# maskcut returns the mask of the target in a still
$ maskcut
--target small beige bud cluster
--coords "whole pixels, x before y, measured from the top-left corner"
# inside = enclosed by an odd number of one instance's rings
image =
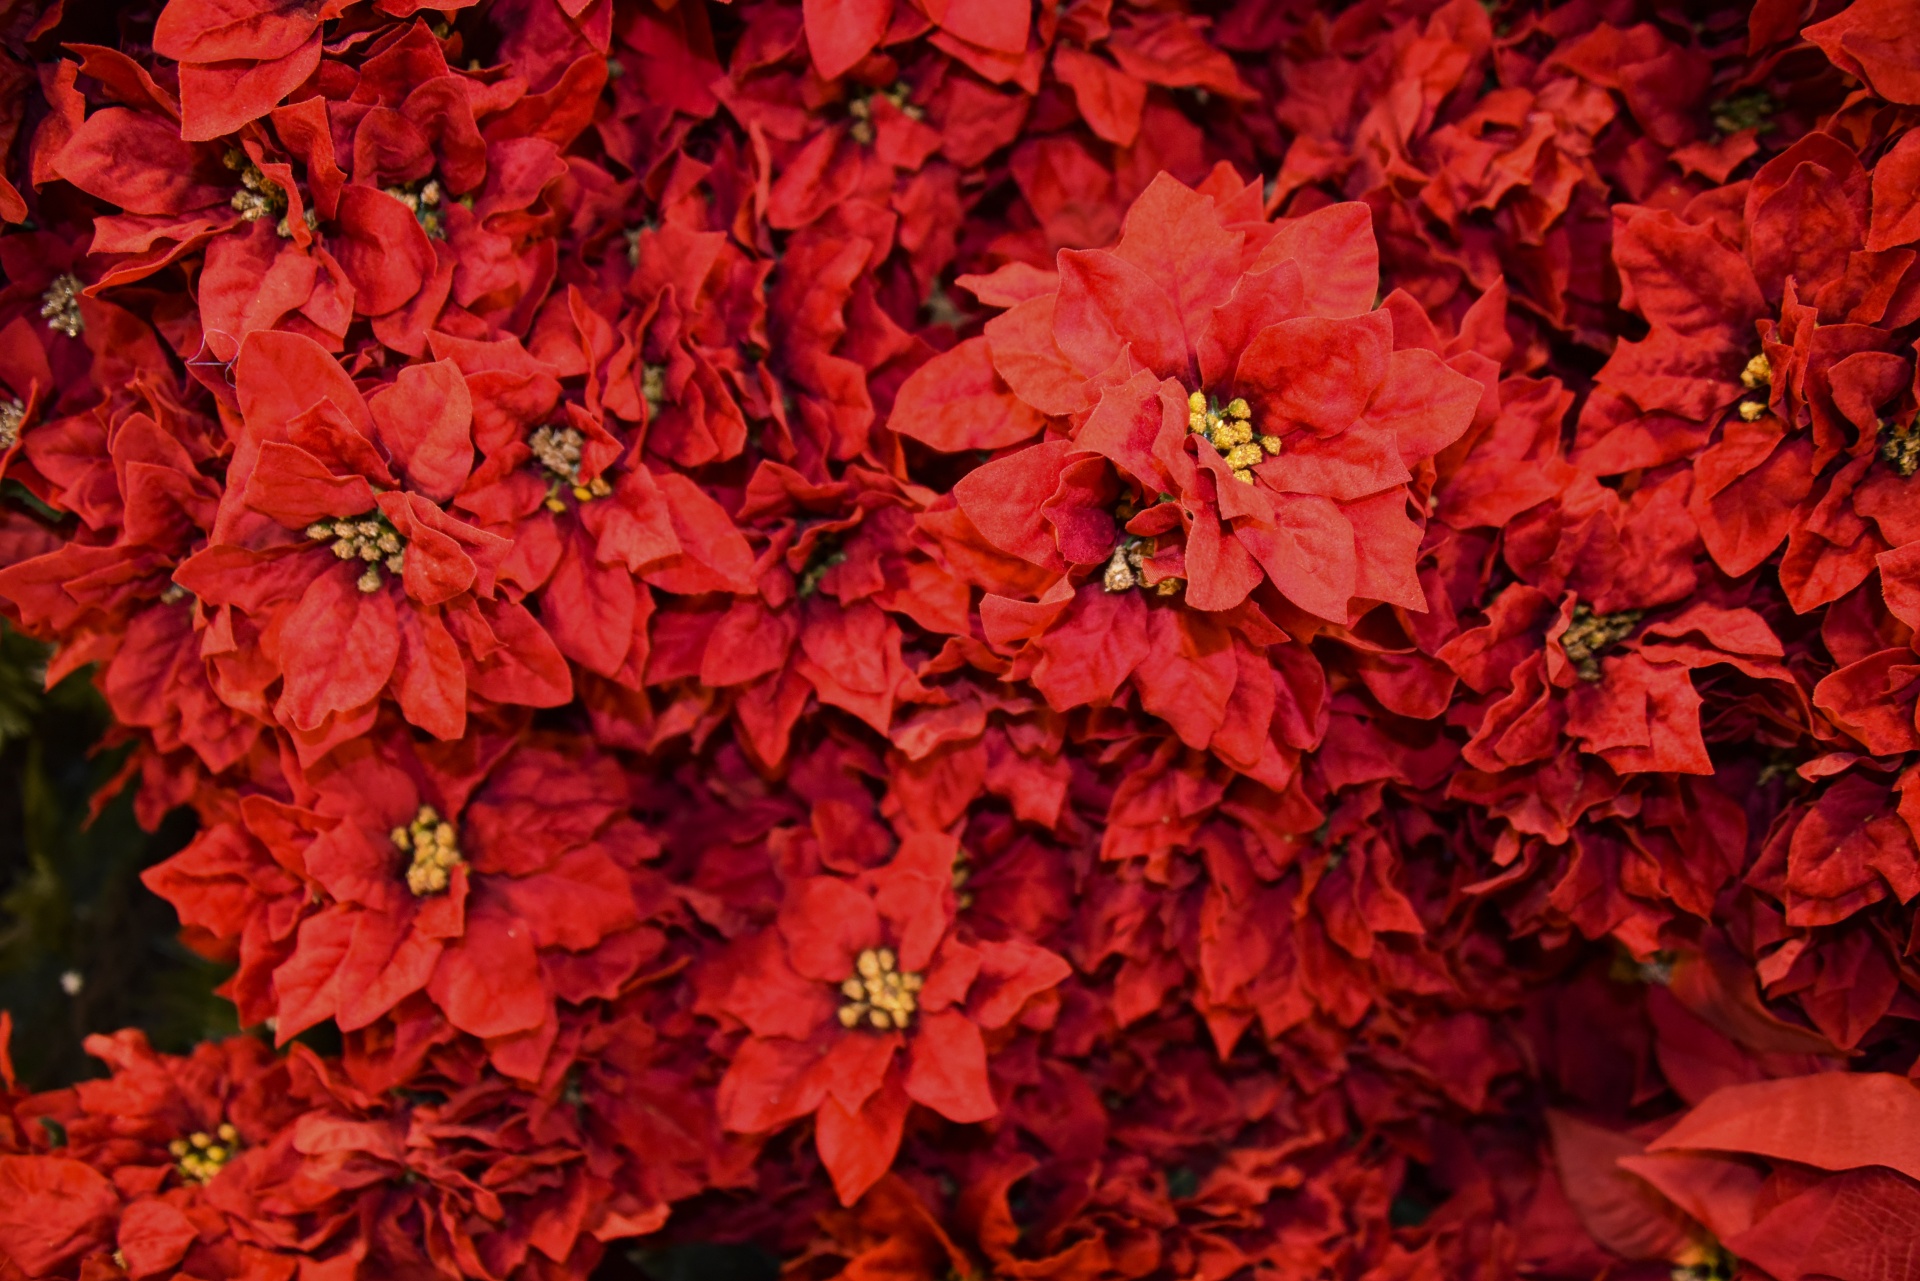
[[[1904,424],[1880,423],[1879,453],[1903,479],[1911,479],[1920,469],[1920,417]]]
[[[1104,591],[1115,592],[1146,586],[1146,564],[1153,553],[1153,540],[1123,533],[1104,571],[1102,580]],[[1114,519],[1123,526],[1139,513],[1139,505],[1129,492],[1121,496],[1114,509]],[[1178,578],[1164,577],[1154,584],[1155,593],[1164,596],[1172,596],[1178,592],[1180,585]]]
[[[284,238],[291,234],[286,215],[290,203],[285,191],[252,162],[245,151],[237,147],[228,149],[223,156],[223,165],[239,174],[242,189],[234,194],[229,203],[245,221],[252,222],[268,217],[276,217],[276,232]],[[310,209],[305,214],[309,231],[317,225],[317,220]]]
[[[64,273],[56,278],[43,294],[40,315],[47,321],[47,327],[70,338],[78,336],[85,328],[79,305],[79,298],[84,287],[83,282],[73,273]]]
[[[850,128],[850,135],[862,145],[871,145],[875,139],[871,102],[876,97],[884,98],[909,118],[917,121],[925,118],[924,109],[908,100],[910,88],[904,81],[897,81],[887,89],[857,96],[848,101],[847,109],[854,122]]]
[[[1595,614],[1587,605],[1576,605],[1568,629],[1560,639],[1561,647],[1581,678],[1589,682],[1597,682],[1603,676],[1597,659],[1601,653],[1629,636],[1643,616],[1643,610],[1628,610],[1610,614]]]
[[[456,203],[471,210],[473,201],[471,196],[464,196],[455,201],[451,200],[436,177],[423,180],[385,187],[384,192],[405,204],[414,214],[429,239],[446,239],[445,212],[449,203]]]
[[[967,887],[972,878],[973,870],[971,859],[967,851],[963,848],[957,853],[952,866],[952,885],[955,892],[957,906],[963,910],[970,907],[975,899],[972,893]]]
[[[191,595],[187,589],[175,582],[169,582],[159,597],[160,603],[170,605],[189,599]]]
[[[536,459],[553,480],[543,504],[552,512],[559,513],[566,510],[558,492],[562,485],[568,486],[576,501],[585,502],[611,494],[611,486],[604,478],[598,477],[583,481],[580,477],[580,467],[585,437],[576,429],[548,424],[536,429],[529,438],[529,445]]]
[[[1769,358],[1763,352],[1751,358],[1740,374],[1740,381],[1743,387],[1752,392],[1758,392],[1771,386],[1773,372]],[[1746,422],[1756,421],[1768,411],[1768,397],[1763,394],[1742,400],[1738,407],[1739,416]]]
[[[344,561],[357,560],[366,564],[364,571],[356,581],[356,586],[362,593],[371,593],[379,589],[383,581],[381,569],[397,574],[403,572],[405,542],[377,510],[355,519],[317,522],[305,530],[306,537],[317,542],[330,542],[334,555]]]
[[[411,855],[411,863],[406,874],[409,890],[418,898],[447,891],[452,869],[463,862],[453,825],[441,818],[432,806],[422,805],[410,825],[392,829],[391,839],[396,848]]]
[[[904,1029],[908,1026],[917,1007],[917,994],[925,983],[921,974],[897,970],[897,958],[891,948],[863,949],[856,961],[856,974],[841,983],[841,991],[848,1001],[838,1009],[838,1018],[843,1027],[851,1029],[864,1024],[878,1030]]]
[[[642,396],[648,407],[648,416],[650,421],[658,416],[666,404],[668,397],[665,366],[643,363],[641,387]]]
[[[1103,589],[1110,593],[1146,586],[1146,562],[1151,556],[1153,548],[1149,540],[1127,535],[1116,545],[1102,576]],[[1179,579],[1167,576],[1153,585],[1156,593],[1163,596],[1173,596],[1179,589]]]
[[[26,409],[24,402],[18,398],[13,398],[0,403],[0,452],[9,449],[17,443],[24,420]]]
[[[1195,391],[1188,397],[1190,431],[1207,440],[1224,457],[1237,481],[1251,484],[1254,479],[1252,468],[1283,449],[1280,437],[1273,435],[1257,435],[1251,422],[1251,408],[1243,398],[1234,398],[1223,408],[1212,405],[1204,392]]]
[[[197,1131],[186,1138],[173,1140],[169,1145],[169,1149],[183,1178],[194,1183],[205,1184],[221,1170],[239,1148],[239,1134],[233,1125],[222,1122],[212,1135]]]

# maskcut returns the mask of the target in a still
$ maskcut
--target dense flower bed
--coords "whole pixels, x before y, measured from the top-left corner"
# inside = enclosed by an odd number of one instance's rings
[[[131,1031],[91,1041],[105,1076],[33,1093],[0,1051],[0,1279],[569,1278],[677,1242],[754,1242],[798,1278],[1246,1279],[1920,1277],[1920,477],[1920,37],[1902,0],[1361,0],[739,0],[29,0],[0,7],[0,613],[54,650],[48,679],[88,670],[118,721],[143,823],[190,808],[198,835],[143,877],[226,980],[243,1035],[173,1057]]]

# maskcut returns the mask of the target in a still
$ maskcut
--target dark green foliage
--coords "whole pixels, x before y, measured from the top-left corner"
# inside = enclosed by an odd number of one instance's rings
[[[130,1026],[144,1028],[160,1048],[177,1051],[235,1030],[232,1007],[212,993],[227,970],[196,956],[177,942],[174,912],[138,882],[141,870],[181,847],[193,832],[193,817],[184,811],[170,816],[156,833],[143,832],[133,817],[132,788],[124,788],[90,818],[90,804],[123,763],[125,748],[102,749],[108,714],[84,671],[43,693],[46,648],[0,625],[0,1007],[14,1014],[13,1057],[25,1083],[44,1088],[97,1073],[81,1046],[87,1034]]]

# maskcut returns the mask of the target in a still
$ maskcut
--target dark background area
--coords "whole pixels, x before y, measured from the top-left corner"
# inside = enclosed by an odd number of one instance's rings
[[[0,1007],[13,1013],[12,1055],[23,1084],[43,1090],[102,1072],[81,1047],[87,1034],[142,1027],[159,1048],[175,1052],[237,1030],[231,1007],[212,992],[228,971],[195,955],[178,942],[174,911],[140,884],[139,872],[182,847],[194,834],[194,818],[184,809],[169,816],[156,833],[143,832],[133,817],[131,787],[123,788],[92,815],[92,804],[123,763],[128,749],[103,747],[110,719],[86,672],[74,673],[49,692],[43,689],[47,648],[0,624]]]
[[[110,719],[85,670],[44,691],[47,648],[0,623],[0,1006],[15,1020],[10,1050],[23,1086],[44,1090],[105,1073],[82,1047],[87,1035],[132,1027],[144,1029],[157,1048],[174,1053],[239,1030],[231,1006],[214,992],[230,969],[199,957],[178,942],[175,912],[140,882],[139,872],[184,847],[196,828],[191,811],[174,811],[153,834],[143,831],[133,816],[133,786],[114,783],[130,748],[111,745]],[[751,1246],[697,1243],[623,1248],[616,1242],[595,1274],[596,1281],[775,1281],[780,1269],[774,1256]]]

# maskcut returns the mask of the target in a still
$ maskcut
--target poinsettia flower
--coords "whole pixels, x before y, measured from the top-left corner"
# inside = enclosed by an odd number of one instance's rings
[[[449,504],[474,520],[475,527],[513,543],[497,565],[503,589],[538,602],[542,623],[560,651],[586,670],[630,691],[640,687],[650,660],[649,624],[656,608],[653,589],[694,596],[741,589],[747,583],[752,554],[724,509],[702,488],[677,470],[659,469],[642,457],[639,435],[624,442],[613,433],[620,423],[563,396],[562,368],[538,358],[513,339],[486,342],[435,337],[435,351],[463,371],[476,400],[474,443],[480,458]]]
[[[241,967],[229,990],[251,1023],[273,1018],[281,1042],[326,1019],[351,1032],[388,1017],[444,1023],[485,1041],[497,1067],[535,1077],[556,1032],[554,1003],[607,995],[664,945],[658,930],[642,925],[642,899],[658,908],[642,865],[657,848],[643,829],[624,816],[624,786],[611,761],[552,745],[477,734],[458,747],[416,751],[397,734],[383,743],[360,742],[308,771],[287,801],[256,795],[243,798],[231,820],[212,826],[184,851],[146,873],[147,884],[174,904],[187,925],[215,948],[237,949]]]
[[[1747,183],[1705,194],[1680,211],[1625,211],[1614,253],[1632,303],[1653,325],[1645,340],[1623,342],[1597,377],[1599,389],[1583,411],[1573,460],[1599,475],[1689,459],[1696,479],[1688,507],[1715,562],[1730,576],[1748,573],[1786,544],[1779,571],[1789,599],[1801,613],[1839,598],[1871,573],[1875,556],[1920,537],[1909,499],[1911,412],[1905,405],[1913,374],[1894,334],[1914,320],[1912,304],[1896,295],[1889,237],[1904,206],[1886,185],[1874,183],[1852,149],[1827,133],[1811,133],[1770,161]],[[1734,225],[1718,211],[1737,199],[1742,215]]]
[[[988,1074],[988,1033],[1001,1033],[1068,974],[1068,965],[1051,952],[1020,940],[965,940],[953,932],[952,841],[932,836],[906,840],[891,863],[858,877],[813,876],[792,885],[775,925],[736,944],[703,978],[703,1009],[744,1026],[748,1034],[735,1051],[717,1100],[728,1129],[763,1134],[813,1115],[815,1141],[843,1204],[852,1204],[886,1172],[899,1145],[910,1104],[919,1103],[960,1124],[984,1121],[997,1112]]]
[[[790,467],[767,460],[750,477],[737,518],[757,545],[756,591],[741,594],[717,610],[707,601],[664,612],[656,618],[649,685],[697,678],[703,687],[740,689],[732,713],[750,750],[770,765],[787,757],[790,734],[812,697],[885,732],[899,707],[921,694],[908,662],[908,648],[929,636],[960,634],[968,628],[964,588],[946,576],[912,542],[912,512],[925,492],[869,467],[852,464],[836,479],[815,484]]]
[[[241,421],[210,546],[183,562],[174,579],[219,615],[202,652],[236,654],[251,687],[223,694],[290,729],[308,761],[365,729],[389,691],[410,721],[445,739],[461,735],[470,698],[543,706],[563,702],[571,690],[563,658],[528,609],[496,592],[496,575],[510,543],[450,515],[444,504],[457,493],[473,466],[473,398],[458,367],[447,361],[409,367],[368,398],[317,343],[300,335],[259,331],[245,340],[235,369]]]
[[[977,468],[955,489],[961,513],[991,545],[1075,581],[1086,570],[1110,570],[1116,589],[1171,582],[1191,609],[1231,610],[1265,580],[1306,613],[1344,623],[1358,598],[1424,607],[1411,565],[1420,527],[1405,514],[1415,466],[1465,431],[1480,390],[1424,351],[1396,351],[1388,314],[1368,309],[1375,285],[1374,250],[1363,209],[1348,205],[1278,225],[1261,222],[1249,196],[1223,172],[1200,193],[1162,176],[1134,206],[1116,249],[1061,253],[1057,284],[1034,280],[1024,301],[965,344],[922,367],[903,388],[892,417],[894,429],[948,451],[1014,445],[1061,417],[1047,441]]]
[[[138,1030],[87,1038],[86,1049],[108,1067],[111,1075],[35,1099],[33,1130],[61,1137],[57,1147],[28,1155],[0,1156],[0,1255],[28,1276],[174,1275],[176,1269],[207,1276],[236,1276],[245,1266],[274,1267],[272,1246],[257,1239],[235,1242],[228,1217],[252,1218],[244,1188],[272,1166],[270,1150],[304,1109],[287,1064],[252,1036],[202,1043],[189,1056],[158,1055]]]

